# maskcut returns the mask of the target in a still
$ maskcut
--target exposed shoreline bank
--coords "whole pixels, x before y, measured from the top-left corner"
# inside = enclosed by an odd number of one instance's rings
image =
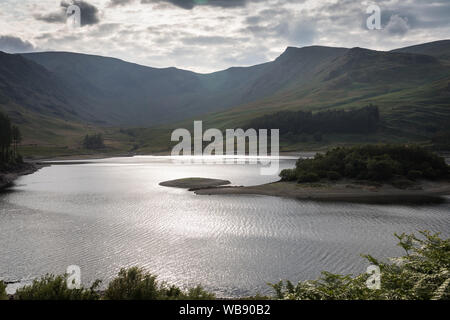
[[[446,182],[428,182],[423,181],[414,189],[399,189],[389,185],[385,184],[378,186],[365,185],[353,182],[321,184],[300,184],[293,182],[277,182],[263,185],[247,187],[218,187],[195,190],[195,194],[200,195],[255,195],[272,196],[296,199],[301,200],[337,202],[367,203],[382,204],[411,203],[420,203],[441,202],[445,201],[444,196],[450,195],[450,184]]]
[[[8,188],[12,186],[15,180],[22,176],[32,174],[36,172],[46,165],[30,162],[24,162],[24,163],[17,165],[10,169],[4,172],[0,172],[0,191]]]

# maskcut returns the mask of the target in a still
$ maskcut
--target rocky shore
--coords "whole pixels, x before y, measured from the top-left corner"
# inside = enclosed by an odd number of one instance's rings
[[[0,190],[6,189],[12,185],[15,180],[21,176],[31,174],[39,170],[44,166],[29,162],[25,162],[23,163],[14,165],[0,172]]]
[[[299,184],[294,182],[279,182],[250,187],[226,187],[206,188],[194,191],[197,195],[258,195],[273,196],[305,200],[337,202],[371,203],[378,204],[414,203],[418,204],[422,203],[439,202],[445,201],[445,196],[450,195],[450,183],[444,181],[438,182],[423,181],[412,187],[401,189],[388,184],[372,185],[345,181],[347,182],[333,183]]]
[[[231,182],[222,180],[197,178],[183,179],[159,183],[163,186],[189,189],[199,195],[257,195],[272,196],[304,200],[338,202],[371,203],[379,204],[414,203],[418,204],[422,203],[439,202],[445,201],[445,196],[450,196],[450,183],[446,181],[419,181],[411,184],[400,186],[384,183],[373,183],[361,181],[349,181],[312,183],[280,182],[271,183],[263,185],[246,187],[231,186],[227,186]]]

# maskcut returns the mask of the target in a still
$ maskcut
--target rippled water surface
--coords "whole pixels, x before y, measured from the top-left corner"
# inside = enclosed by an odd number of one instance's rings
[[[442,232],[446,236],[450,234],[449,202],[437,205],[408,206],[320,203],[262,196],[198,196],[184,190],[161,187],[157,183],[168,180],[189,177],[203,177],[228,179],[235,185],[253,185],[275,181],[277,176],[260,176],[258,165],[179,165],[164,157],[136,157],[89,161],[89,163],[51,165],[32,175],[20,178],[13,189],[0,195],[0,278],[9,281],[19,280],[21,284],[47,273],[64,273],[68,264],[81,266],[83,282],[87,284],[98,278],[107,282],[123,267],[139,265],[158,275],[161,279],[180,286],[200,284],[224,297],[271,292],[266,283],[285,279],[296,280],[316,278],[322,270],[344,273],[363,272],[368,265],[359,255],[367,252],[379,257],[395,256],[403,253],[395,245],[394,232],[411,232],[423,229]],[[281,168],[293,167],[296,161],[284,159],[280,164]]]

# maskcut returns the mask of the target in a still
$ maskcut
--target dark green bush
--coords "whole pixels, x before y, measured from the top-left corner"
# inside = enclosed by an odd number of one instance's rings
[[[391,160],[387,159],[370,159],[367,161],[367,165],[368,177],[372,180],[387,180],[391,179],[396,171],[395,170],[395,164],[396,163]]]
[[[297,180],[297,178],[296,173],[294,169],[285,169],[281,171],[280,176],[282,181],[293,181]]]
[[[408,171],[407,177],[412,180],[417,180],[422,178],[423,176],[423,175],[422,171],[418,170],[412,170]]]
[[[323,154],[317,154],[314,159],[299,159],[296,164],[296,171],[284,172],[282,178],[287,178],[289,173],[289,179],[293,179],[292,174],[296,174],[297,180],[308,180],[304,173],[312,173],[316,175],[320,178],[327,178],[331,180],[338,175],[334,174],[330,179],[327,172],[335,172],[344,178],[379,181],[388,181],[394,177],[408,178],[411,179],[408,175],[410,171],[416,176],[420,170],[424,178],[432,180],[439,179],[449,179],[449,168],[443,158],[418,146],[386,145],[365,145],[356,147],[335,148]]]
[[[320,176],[315,173],[300,173],[298,177],[298,183],[307,183],[316,182],[320,180]]]
[[[6,284],[2,281],[0,281],[0,300],[7,300],[8,298],[6,291]]]
[[[117,277],[109,283],[107,290],[105,292],[105,298],[113,300],[155,300],[160,298],[160,289],[156,279],[157,277],[144,272],[142,269],[135,267],[128,269],[121,269]]]
[[[342,178],[341,174],[335,171],[330,171],[328,172],[327,173],[327,177],[329,180],[336,181],[341,179]]]
[[[16,292],[15,297],[20,300],[96,300],[100,298],[96,291],[101,281],[95,281],[89,290],[83,287],[79,289],[69,289],[66,282],[67,278],[65,275],[47,275],[39,279],[34,280],[32,284],[19,289]]]
[[[323,139],[322,133],[318,132],[319,133],[315,133],[313,136],[314,141],[319,142],[321,142]]]
[[[168,286],[164,283],[158,283],[157,277],[152,275],[137,267],[133,267],[128,269],[121,269],[117,277],[109,283],[108,287],[105,292],[105,298],[112,300],[207,300],[214,299],[214,295],[203,290],[200,286],[192,288],[185,292],[175,286]]]

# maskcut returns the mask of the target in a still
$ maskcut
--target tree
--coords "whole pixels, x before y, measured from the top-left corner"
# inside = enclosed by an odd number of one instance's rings
[[[14,147],[13,152],[14,150],[14,158],[17,158],[17,150],[18,144],[20,144],[22,140],[21,132],[17,126],[12,126],[12,138]]]
[[[91,136],[90,135],[86,135],[83,141],[83,146],[87,149],[93,149],[91,150],[101,149],[105,147],[104,142],[103,135],[99,133]]]
[[[0,114],[0,163],[8,163],[11,159],[10,152],[10,148],[12,141],[12,129],[10,120],[5,114],[1,113]]]

